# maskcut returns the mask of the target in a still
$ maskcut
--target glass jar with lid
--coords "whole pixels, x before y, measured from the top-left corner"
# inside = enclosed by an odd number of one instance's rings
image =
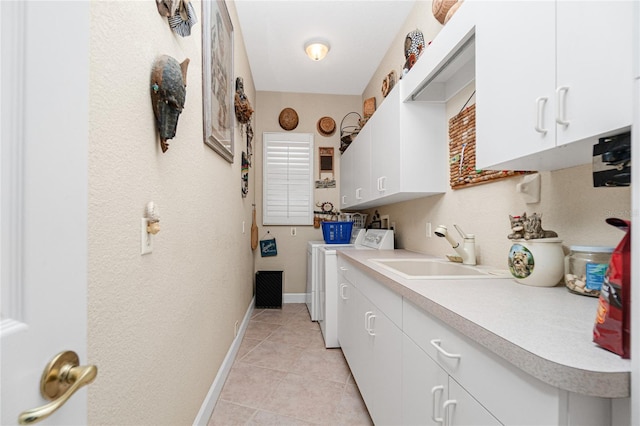
[[[570,246],[570,252],[565,258],[565,284],[568,290],[574,293],[584,295],[595,297],[599,296],[604,278],[614,247],[590,246]]]

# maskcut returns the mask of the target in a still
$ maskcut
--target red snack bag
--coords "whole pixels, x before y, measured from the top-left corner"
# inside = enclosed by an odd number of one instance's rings
[[[630,234],[630,221],[614,218],[607,218],[606,222],[624,231],[625,234],[613,253],[606,272],[599,299],[595,325],[593,331],[593,341],[600,346],[625,358],[630,358],[630,293],[631,289],[630,264],[631,241]]]

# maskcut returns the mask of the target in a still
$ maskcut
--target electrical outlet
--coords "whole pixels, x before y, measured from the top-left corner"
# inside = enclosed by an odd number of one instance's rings
[[[245,221],[242,221],[242,234],[245,234],[246,230],[245,232]]]
[[[296,228],[295,227],[291,227],[291,228],[290,232],[291,236],[296,236],[297,232]]]
[[[427,238],[432,238],[432,227],[430,222],[427,222],[426,225],[426,232],[425,234]]]

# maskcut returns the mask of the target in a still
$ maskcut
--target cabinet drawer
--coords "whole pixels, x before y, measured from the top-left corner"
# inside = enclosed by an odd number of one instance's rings
[[[536,379],[490,352],[440,321],[432,317],[405,299],[403,306],[403,331],[485,407],[504,424],[558,424],[560,413],[561,391]]]

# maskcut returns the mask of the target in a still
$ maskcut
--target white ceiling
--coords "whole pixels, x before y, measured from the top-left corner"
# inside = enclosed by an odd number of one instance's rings
[[[265,91],[353,95],[361,95],[409,14],[416,0],[236,0],[235,4],[256,90]],[[331,47],[326,59],[318,62],[310,60],[304,52],[304,44],[315,37],[327,40]]]

